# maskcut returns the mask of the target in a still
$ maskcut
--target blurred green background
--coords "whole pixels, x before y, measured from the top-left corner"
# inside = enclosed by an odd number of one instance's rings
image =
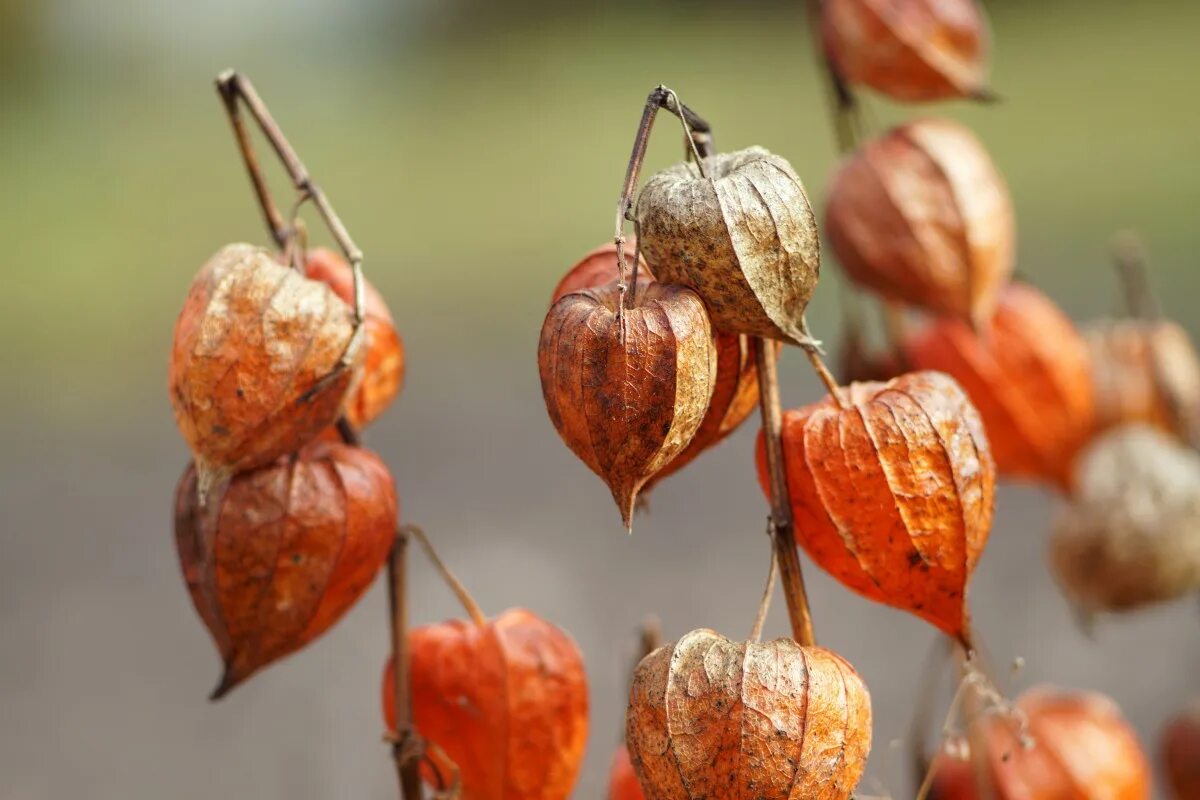
[[[217,666],[177,577],[168,518],[173,481],[187,454],[171,424],[164,383],[172,322],[194,271],[226,241],[268,241],[211,81],[226,66],[248,73],[367,254],[366,272],[389,300],[410,352],[409,388],[369,439],[394,467],[407,515],[425,523],[488,608],[527,603],[574,631],[588,655],[596,713],[588,764],[577,797],[600,797],[610,742],[616,742],[633,627],[645,610],[662,613],[671,637],[698,625],[748,630],[765,561],[761,503],[749,465],[749,429],[662,489],[632,539],[622,535],[603,488],[559,443],[541,408],[533,351],[550,287],[577,256],[610,237],[612,213],[642,101],[663,81],[714,124],[719,147],[760,144],[790,158],[818,203],[835,162],[830,123],[800,2],[318,2],[0,0],[0,243],[4,250],[0,321],[3,404],[0,702],[0,797],[392,796],[374,697],[386,640],[379,590],[327,639],[211,709],[202,700]],[[900,108],[869,98],[869,117],[878,128],[910,114],[948,114],[975,128],[1009,182],[1018,214],[1019,268],[1081,319],[1117,307],[1107,245],[1116,228],[1136,227],[1148,240],[1165,310],[1194,330],[1200,180],[1199,3],[1025,2],[991,3],[997,105]],[[1002,494],[999,523],[977,586],[976,614],[999,659],[1025,655],[1030,678],[1091,685],[1116,695],[1148,738],[1166,713],[1200,690],[1200,627],[1194,601],[1110,625],[1097,644],[1079,636],[1040,563],[1047,496],[1028,488]],[[929,631],[893,612],[870,607],[814,574],[814,602],[823,640],[847,654],[872,683],[878,716],[871,774],[898,798],[907,791],[888,740],[901,735]],[[838,278],[830,265],[809,317],[818,334],[836,339]],[[415,582],[417,622],[457,612],[421,564]],[[647,171],[680,157],[679,128],[665,117],[651,146]],[[787,355],[785,401],[797,405],[818,395],[801,359]],[[280,198],[291,194],[274,168]]]

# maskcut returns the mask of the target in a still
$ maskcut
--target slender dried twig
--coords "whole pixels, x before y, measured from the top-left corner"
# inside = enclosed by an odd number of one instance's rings
[[[407,547],[411,528],[407,525],[397,530],[390,556],[388,570],[396,723],[395,737],[392,741],[392,749],[403,800],[422,800],[422,791],[419,770],[421,743],[413,726],[410,687],[410,661],[408,649],[408,610],[406,586]]]
[[[820,71],[825,75],[826,91],[830,106],[836,141],[840,152],[844,154],[854,150],[862,133],[862,124],[860,106],[848,85],[831,62],[825,56],[821,36],[823,9],[823,0],[806,0],[806,8],[814,51]]]
[[[754,623],[751,630],[748,640],[754,642],[760,641],[763,629],[769,610],[771,598],[774,591],[778,570],[778,559],[772,540],[768,574]],[[771,529],[767,532],[771,536]]]
[[[1162,318],[1161,307],[1152,289],[1149,278],[1148,258],[1145,246],[1139,236],[1131,231],[1123,231],[1114,237],[1112,248],[1115,265],[1123,287],[1127,313],[1132,317],[1145,320],[1156,321]]]
[[[298,194],[296,208],[307,200],[314,204],[351,266],[353,277],[355,331],[336,368],[308,394],[313,395],[352,365],[363,335],[364,295],[365,291],[362,267],[363,253],[354,242],[336,211],[311,176],[252,84],[246,77],[232,70],[226,70],[216,77],[216,86],[229,118],[241,153],[271,234],[278,246],[287,247],[295,229],[286,221],[271,195],[241,113],[243,104],[254,119],[288,173]]]
[[[633,208],[633,198],[644,161],[650,134],[659,109],[665,109],[678,117],[681,121],[688,147],[695,157],[698,169],[704,175],[703,158],[710,154],[712,145],[711,128],[705,120],[679,101],[675,92],[660,84],[649,94],[637,130],[616,212],[614,240],[617,249],[618,277],[622,300],[619,310],[625,308],[633,299],[633,291],[626,297],[627,288],[631,284],[636,289],[638,263],[636,258],[632,270],[632,279],[628,285],[625,278],[629,274],[624,251],[624,224]]]
[[[753,340],[760,394],[760,407],[771,493],[771,531],[794,638],[800,645],[809,646],[815,644],[813,624],[794,536],[794,524],[784,460],[781,436],[782,419],[775,349],[762,339],[757,337]]]
[[[487,618],[481,608],[463,584],[448,567],[439,555],[422,529],[414,525],[409,525],[408,529],[417,539],[445,582],[454,593],[468,615],[476,625],[483,626],[487,624]]]

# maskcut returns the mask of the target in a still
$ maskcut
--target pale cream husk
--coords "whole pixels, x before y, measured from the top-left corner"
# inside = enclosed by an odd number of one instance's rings
[[[1200,588],[1200,456],[1148,425],[1124,425],[1104,435],[1084,453],[1077,468],[1075,497],[1057,516],[1050,546],[1051,566],[1068,597],[1084,612],[1119,611],[1168,600]]]
[[[795,342],[804,340],[803,314],[819,277],[820,250],[815,216],[799,177],[786,160],[759,147],[704,158],[704,178],[693,163],[680,163],[651,177],[642,190],[637,206],[640,246],[654,274],[660,281],[685,284],[698,292],[705,301],[716,329]]]

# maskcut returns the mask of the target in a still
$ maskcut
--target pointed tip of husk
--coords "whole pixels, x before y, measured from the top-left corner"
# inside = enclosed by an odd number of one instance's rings
[[[1003,101],[1003,97],[993,89],[985,85],[973,88],[966,95],[968,99],[985,104],[996,104]]]
[[[212,497],[221,495],[232,477],[232,471],[225,467],[211,465],[197,457],[194,461],[196,473],[197,499],[199,508],[205,508]]]
[[[214,702],[218,701],[224,697],[241,683],[242,678],[238,676],[233,668],[227,664],[224,668],[222,675],[219,682],[209,695],[209,701]]]

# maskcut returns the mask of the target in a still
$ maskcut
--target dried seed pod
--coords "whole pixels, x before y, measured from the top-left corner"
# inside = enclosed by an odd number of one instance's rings
[[[645,796],[631,761],[628,750],[625,745],[620,745],[614,754],[610,767],[607,800],[645,800]]]
[[[1086,692],[1065,692],[1041,686],[1024,693],[1017,704],[1028,725],[1023,734],[1016,719],[987,716],[976,724],[984,726],[983,736],[987,743],[987,773],[995,800],[1027,800],[1031,798],[1105,798],[1109,800],[1149,800],[1151,793],[1150,767],[1135,734],[1113,701],[1101,694]],[[952,740],[953,754],[945,749],[936,760],[933,796],[941,800],[975,800],[982,795],[976,791],[974,771],[962,759],[969,758],[970,748],[964,739]]]
[[[1013,211],[1008,189],[979,141],[967,128],[946,119],[925,119],[902,125],[867,143],[843,162],[832,180],[826,211],[827,234],[834,253],[854,282],[894,300],[978,322],[987,318],[995,307],[997,294],[1013,273],[1015,233]]]
[[[967,583],[988,538],[994,511],[995,467],[979,416],[955,381],[941,373],[910,373],[886,383],[854,384],[843,390],[849,406],[841,409],[831,398],[783,414],[782,441],[797,540],[814,561],[848,587],[870,599],[914,613],[959,640],[968,640]],[[759,480],[768,496],[770,484],[761,432],[757,452]]]
[[[661,281],[684,284],[696,290],[704,300],[716,328],[722,332],[741,333],[794,342],[807,341],[802,316],[818,280],[820,255],[816,221],[801,181],[787,161],[758,147],[702,159],[706,177],[700,177],[694,164],[682,163],[651,176],[641,192],[636,208],[642,250],[655,276]]]
[[[1188,708],[1168,723],[1162,735],[1162,749],[1169,785],[1173,791],[1175,800],[1200,800],[1200,702],[1193,702]]]
[[[802,647],[790,639],[736,643],[708,629],[689,632],[679,642],[659,648],[644,659],[635,672],[627,718],[626,739],[631,760],[649,800],[723,800],[747,796],[762,800],[783,800],[794,797],[833,800],[849,797],[860,779],[870,747],[871,713],[869,694],[857,672],[838,655],[821,647]]]
[[[713,393],[700,426],[685,449],[647,480],[641,491],[643,495],[666,477],[679,471],[701,453],[723,440],[741,425],[757,406],[759,398],[757,374],[749,338],[740,334],[716,333],[717,367]],[[618,271],[615,244],[609,243],[590,252],[566,274],[555,289],[552,302],[575,290],[601,287],[613,281]],[[648,267],[642,262],[639,271],[639,292],[643,281],[648,283],[654,279]],[[626,254],[632,260],[634,244],[626,243]]]
[[[1005,289],[993,318],[977,333],[961,320],[943,319],[905,343],[905,357],[915,368],[942,371],[952,376],[964,388],[982,418],[1001,476],[1044,480],[1067,488],[1074,459],[1093,431],[1094,408],[1090,358],[1087,346],[1069,318],[1041,293],[1026,285],[1013,284]]]
[[[176,422],[196,459],[202,499],[209,489],[233,473],[269,463],[302,447],[336,419],[355,370],[334,371],[353,341],[354,323],[352,310],[324,283],[313,281],[276,262],[268,251],[244,243],[224,246],[197,274],[176,325],[169,374],[170,396]]]
[[[989,42],[986,19],[974,0],[825,0],[822,4],[821,36],[825,54],[839,75],[848,82],[862,84],[900,101],[917,102],[966,97],[986,97],[987,57]]]
[[[176,489],[175,535],[181,565],[194,605],[211,634],[225,663],[225,672],[212,698],[219,698],[261,668],[304,646],[337,622],[367,588],[386,559],[395,531],[397,502],[391,475],[378,457],[363,449],[319,442],[273,464],[236,475],[218,501],[201,506],[197,497],[197,473],[190,466]]]
[[[359,382],[346,397],[343,411],[354,428],[361,428],[377,418],[392,402],[403,387],[406,363],[404,347],[385,300],[369,282],[364,285],[363,366]],[[325,248],[317,248],[307,252],[306,273],[309,278],[327,283],[339,298],[352,308],[354,301],[353,273],[349,264],[338,254]]]
[[[1200,431],[1200,358],[1187,332],[1174,322],[1128,319],[1102,321],[1089,326],[1083,331],[1090,350],[1095,397],[1097,430],[1104,430],[1129,422],[1144,422],[1155,426],[1186,442],[1192,441]]]
[[[646,481],[683,451],[699,428],[711,399],[716,377],[716,347],[708,316],[700,297],[685,287],[652,283],[637,293],[634,307],[617,311],[622,297],[615,284],[565,295],[551,307],[543,324],[538,353],[540,379],[549,416],[567,446],[608,484],[626,525],[629,529],[636,496]]]
[[[578,776],[587,736],[587,687],[582,656],[570,636],[527,610],[513,609],[482,625],[458,619],[410,631],[412,707],[414,724],[421,736],[439,746],[461,775],[463,800],[567,800]],[[384,714],[390,730],[396,728],[393,665],[389,660],[383,683]],[[451,764],[438,764],[446,774],[452,774]],[[438,752],[429,752],[435,763],[441,761]]]
[[[1126,425],[1104,434],[1084,451],[1077,466],[1074,495],[1058,514],[1050,544],[1050,563],[1061,587],[1080,611],[1089,614],[1100,611],[1121,611],[1173,599],[1200,588],[1200,456],[1159,431],[1143,425]]]

